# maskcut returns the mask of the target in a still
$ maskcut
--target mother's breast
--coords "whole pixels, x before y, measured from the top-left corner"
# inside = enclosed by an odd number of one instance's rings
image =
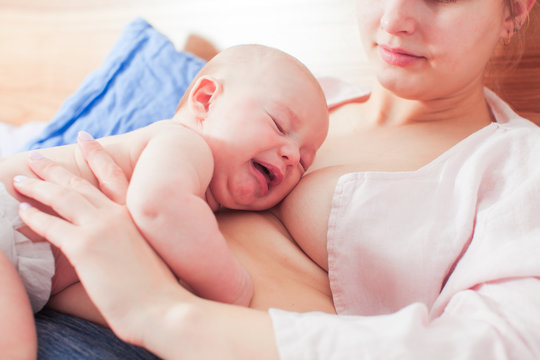
[[[254,284],[254,296],[251,307],[265,310],[271,307],[300,312],[313,311],[335,312],[328,280],[327,273],[312,261],[293,241],[287,231],[278,219],[270,213],[236,212],[217,214],[221,230],[227,239],[231,249],[252,276]]]
[[[321,267],[327,271],[328,267],[327,236],[329,219],[335,188],[339,178],[344,174],[357,169],[352,166],[329,166],[311,172],[304,176],[300,182],[280,205],[276,213],[291,235],[302,249],[309,256]]]

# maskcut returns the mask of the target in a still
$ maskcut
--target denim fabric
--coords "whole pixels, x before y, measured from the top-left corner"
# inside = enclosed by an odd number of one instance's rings
[[[144,349],[124,342],[115,336],[113,332],[109,329],[82,319],[64,314],[46,308],[35,315],[38,338],[38,360],[75,360],[84,359],[115,360],[125,359],[136,360],[154,360],[159,358]]]

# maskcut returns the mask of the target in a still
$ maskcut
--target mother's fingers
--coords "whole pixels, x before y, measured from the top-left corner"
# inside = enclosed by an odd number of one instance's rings
[[[100,143],[94,140],[91,135],[85,132],[81,131],[78,137],[78,145],[81,152],[91,170],[98,181],[101,191],[114,201],[121,204],[125,203],[126,194],[128,186],[128,180],[122,170],[105,150]]]
[[[76,190],[71,189],[63,185],[22,176],[18,176],[14,178],[13,185],[16,190],[27,197],[35,200],[53,209],[56,213],[70,222],[79,224],[84,221],[87,216],[91,216],[98,208],[87,197]],[[90,183],[87,185],[93,187]],[[95,191],[100,191],[94,188]]]
[[[62,219],[52,215],[50,215],[30,206],[26,203],[21,203],[19,211],[19,215],[25,224],[29,226],[34,232],[47,239],[56,246],[61,249],[73,242],[74,237],[77,238],[76,228],[70,223]]]
[[[44,157],[36,151],[30,153],[29,160],[29,167],[37,176],[51,184],[53,183],[61,186],[59,187],[49,186],[47,190],[54,191],[55,196],[64,196],[68,189],[72,189],[86,198],[93,204],[100,205],[110,200],[88,181],[74,174],[59,164],[51,160]],[[35,198],[37,200],[49,206],[53,205],[46,193],[35,193],[40,196],[42,200]],[[38,189],[42,190],[47,187],[45,184],[37,184]]]

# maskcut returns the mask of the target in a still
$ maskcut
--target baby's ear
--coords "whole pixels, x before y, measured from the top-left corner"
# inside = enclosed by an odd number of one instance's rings
[[[218,80],[208,75],[205,75],[198,78],[192,88],[188,100],[188,105],[191,110],[198,119],[203,120],[207,115],[212,103],[221,92],[222,90],[222,85]]]

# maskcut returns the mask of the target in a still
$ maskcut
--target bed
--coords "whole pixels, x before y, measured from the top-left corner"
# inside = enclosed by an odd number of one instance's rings
[[[359,43],[352,7],[354,0],[276,0],[272,2],[259,0],[54,0],[47,1],[30,0],[0,0],[0,109],[0,122],[16,128],[37,123],[45,123],[54,118],[68,98],[78,91],[90,74],[103,67],[103,63],[122,37],[126,28],[134,23],[143,26],[142,19],[170,40],[177,50],[186,49],[202,59],[208,59],[215,51],[235,44],[255,42],[277,47],[298,57],[318,76],[331,76],[364,85],[372,80],[371,72]],[[533,34],[525,45],[526,52],[514,72],[496,74],[488,80],[518,112],[540,125],[540,23],[529,29]],[[496,57],[495,62],[507,61],[504,57]],[[537,5],[535,17],[537,22],[540,5]]]

